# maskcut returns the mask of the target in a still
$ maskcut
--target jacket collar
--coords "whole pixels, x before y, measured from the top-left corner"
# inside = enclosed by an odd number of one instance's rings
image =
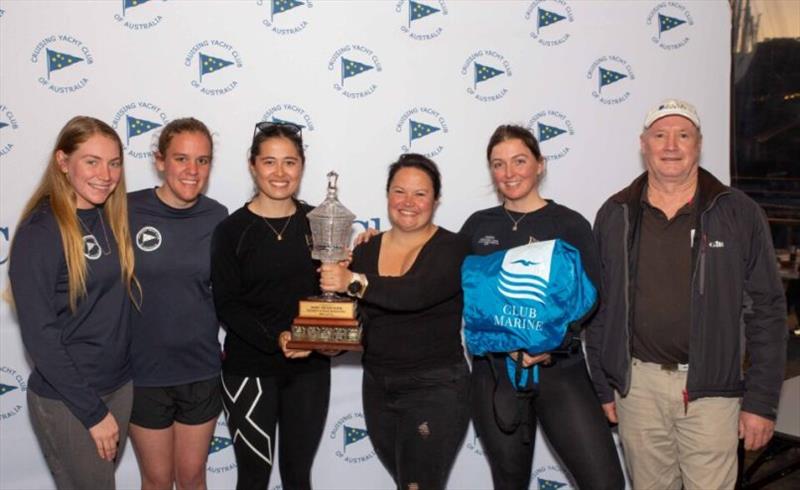
[[[702,168],[698,168],[698,197],[697,210],[704,210],[712,203],[717,196],[723,193],[728,192],[729,188],[723,184],[709,172]],[[626,204],[630,207],[638,208],[642,193],[647,182],[648,172],[645,171],[633,181],[630,185],[611,197],[611,200],[619,204]]]

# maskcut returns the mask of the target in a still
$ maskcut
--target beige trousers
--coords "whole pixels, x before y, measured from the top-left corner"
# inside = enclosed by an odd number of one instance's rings
[[[633,359],[631,387],[627,397],[617,396],[616,404],[619,421],[619,431],[626,463],[635,490],[681,490],[713,490],[734,488],[737,470],[738,421],[741,399],[719,397],[703,398],[692,401],[685,408],[683,398],[687,372],[662,370],[660,365]]]

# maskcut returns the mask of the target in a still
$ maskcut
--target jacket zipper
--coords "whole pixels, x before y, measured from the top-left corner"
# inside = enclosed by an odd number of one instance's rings
[[[627,356],[626,363],[628,367],[626,374],[626,390],[625,396],[629,392],[631,383],[632,371],[632,361],[631,357],[632,347],[632,340],[630,316],[630,271],[628,242],[630,230],[630,224],[629,209],[627,204],[623,202],[624,228],[623,238],[624,266],[624,291],[626,316],[625,320],[626,324],[627,343],[626,356]]]

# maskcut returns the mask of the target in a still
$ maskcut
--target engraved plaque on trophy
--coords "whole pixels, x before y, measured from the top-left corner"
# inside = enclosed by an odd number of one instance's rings
[[[299,316],[293,320],[291,331],[291,338],[287,346],[293,349],[314,350],[363,350],[361,343],[361,326],[357,318],[357,303],[355,299],[340,296],[332,292],[324,292],[319,296],[299,300]],[[348,259],[348,248],[354,215],[337,200],[337,186],[338,174],[331,172],[327,174],[328,179],[327,198],[307,215],[311,228],[313,245],[311,257],[325,263],[335,263]]]

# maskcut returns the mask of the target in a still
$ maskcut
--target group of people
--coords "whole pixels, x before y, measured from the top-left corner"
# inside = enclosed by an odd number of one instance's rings
[[[213,139],[206,125],[191,117],[170,122],[160,134],[155,159],[162,185],[126,194],[121,140],[110,126],[91,117],[74,117],[61,131],[41,182],[26,206],[12,244],[9,277],[24,344],[34,364],[27,394],[33,427],[58,488],[114,488],[114,468],[128,433],[132,438],[144,489],[205,488],[205,464],[217,417],[224,409],[237,460],[237,489],[267,488],[274,460],[277,426],[281,479],[285,489],[311,488],[311,468],[324,428],[330,392],[330,358],[338,352],[297,350],[287,346],[299,299],[332,290],[358,299],[364,328],[363,406],[368,433],[378,457],[401,490],[443,489],[471,418],[488,459],[495,489],[529,488],[537,421],[578,488],[624,488],[625,482],[609,423],[617,423],[634,488],[732,488],[736,479],[737,438],[750,450],[764,446],[772,436],[785,359],[785,304],[767,223],[756,203],[699,168],[702,137],[698,114],[689,103],[669,99],[648,113],[640,139],[645,173],[601,206],[593,229],[582,215],[539,194],[546,164],[533,133],[520,126],[502,125],[491,135],[486,154],[491,180],[503,204],[472,214],[457,234],[433,223],[443,184],[437,164],[420,154],[404,154],[389,167],[386,189],[389,230],[362,236],[349,261],[323,265],[311,258],[310,206],[296,197],[306,163],[301,128],[288,122],[257,123],[248,160],[256,195],[229,217],[225,206],[203,195],[213,163]],[[464,258],[557,238],[574,246],[599,294],[598,304],[567,348],[554,352],[496,353],[466,361],[461,338],[463,299],[460,270]],[[525,369],[538,365],[539,389],[524,412],[525,422],[510,431],[497,416],[518,405],[517,395],[505,376],[505,360],[512,354]],[[220,323],[226,332],[223,350],[217,343]]]

